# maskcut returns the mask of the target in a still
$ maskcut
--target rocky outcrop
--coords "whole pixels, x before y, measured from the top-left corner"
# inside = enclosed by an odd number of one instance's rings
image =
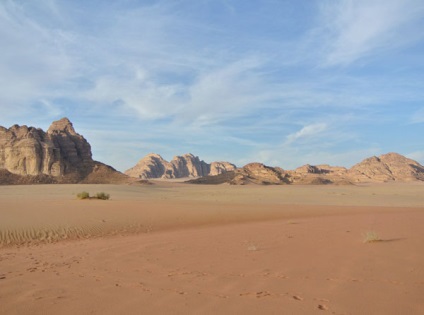
[[[236,166],[227,162],[212,162],[210,165],[192,154],[186,154],[182,156],[176,156],[169,162],[163,159],[160,155],[152,153],[147,155],[142,159],[133,167],[124,172],[126,174],[132,177],[144,179],[159,178],[171,179],[175,178],[196,177],[201,177],[209,175],[216,175],[237,169]]]
[[[297,184],[303,184],[307,185],[312,184],[316,185],[331,184],[348,184],[351,182],[347,177],[347,169],[343,167],[336,167],[325,164],[319,165],[311,165],[307,164],[292,171],[288,171],[288,174],[292,183]]]
[[[15,182],[20,183],[29,181],[50,183],[55,182],[63,183],[88,182],[110,182],[111,178],[115,180],[123,181],[125,176],[110,167],[92,159],[91,146],[83,136],[76,133],[71,122],[66,117],[54,122],[46,132],[38,128],[15,125],[8,129],[0,126],[0,169],[4,178],[8,178]]]
[[[124,172],[125,174],[132,177],[144,179],[153,178],[161,178],[166,172],[166,170],[170,168],[170,163],[166,161],[158,154],[153,153],[147,155],[143,158],[133,167]]]
[[[232,171],[236,169],[236,167],[234,164],[227,162],[211,162],[208,174],[212,176],[222,174],[227,172]]]
[[[175,156],[170,163],[172,167],[166,175],[166,178],[175,178],[196,177],[200,177],[208,175],[210,169],[210,165],[205,162],[192,154],[189,153],[182,156]]]
[[[376,182],[399,181],[414,181],[419,180],[424,181],[424,167],[417,162],[413,160],[396,153],[388,153],[378,157],[374,156],[366,159],[352,167],[348,173],[350,178],[356,182]]]
[[[276,167],[270,167],[260,163],[250,163],[241,168],[214,176],[208,176],[188,181],[189,183],[200,184],[221,184],[225,183],[233,185],[261,184],[262,185],[272,185],[289,184],[290,180],[287,173],[283,169]]]
[[[210,176],[189,181],[190,183],[207,184],[220,184],[224,183],[237,185],[252,184],[288,184],[321,185],[329,184],[346,185],[350,185],[354,183],[379,182],[400,181],[424,181],[424,167],[415,161],[396,153],[391,153],[380,156],[368,158],[349,169],[342,167],[334,167],[326,164],[313,166],[308,164],[291,171],[286,171],[277,167],[271,167],[258,163],[251,163],[226,175]]]
[[[287,174],[280,168],[270,167],[260,163],[249,163],[239,170],[237,171],[238,179],[234,183],[238,181],[242,183],[271,184],[277,184],[290,183]]]

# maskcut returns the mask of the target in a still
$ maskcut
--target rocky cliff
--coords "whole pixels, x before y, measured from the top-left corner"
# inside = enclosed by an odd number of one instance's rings
[[[53,122],[47,132],[38,128],[14,125],[8,129],[0,126],[0,168],[3,180],[8,177],[12,182],[23,183],[43,182],[47,183],[56,182],[63,183],[90,182],[96,183],[122,181],[126,177],[109,166],[92,160],[91,146],[84,137],[75,132],[72,124],[67,118]]]
[[[157,178],[163,178],[168,179],[190,177],[200,177],[210,175],[216,175],[230,171],[235,170],[236,166],[227,162],[212,162],[210,165],[192,154],[186,154],[182,156],[176,156],[169,162],[163,159],[160,155],[152,153],[143,158],[133,167],[124,172],[125,174],[132,177],[144,179]]]

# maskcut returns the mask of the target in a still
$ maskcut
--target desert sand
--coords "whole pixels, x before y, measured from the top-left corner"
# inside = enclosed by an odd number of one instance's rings
[[[424,314],[424,228],[424,183],[379,184],[355,186],[199,186],[176,182],[156,181],[154,185],[60,185],[0,186],[0,314],[315,314]],[[75,195],[81,191],[110,193],[111,200],[78,200]],[[367,232],[378,233],[378,242],[363,242]]]

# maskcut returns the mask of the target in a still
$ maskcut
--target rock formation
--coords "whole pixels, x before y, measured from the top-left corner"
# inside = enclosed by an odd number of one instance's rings
[[[167,170],[166,178],[174,178],[195,177],[200,177],[208,175],[210,169],[210,165],[205,162],[197,157],[189,153],[182,156],[175,156],[170,163],[172,165],[171,169]]]
[[[127,175],[143,180],[154,178],[163,178],[167,179],[191,177],[196,178],[192,183],[213,184],[229,183],[230,184],[348,184],[370,182],[409,181],[424,181],[424,167],[417,162],[396,153],[388,153],[378,157],[374,156],[366,159],[349,169],[327,165],[305,165],[294,170],[286,170],[276,167],[270,167],[260,163],[251,163],[239,169],[234,165],[227,162],[213,162],[209,164],[191,154],[176,156],[168,163],[159,154],[150,154],[143,158],[132,168],[126,171]],[[68,183],[129,183],[129,178],[111,167],[92,159],[91,146],[84,137],[75,131],[72,124],[66,117],[53,123],[46,133],[38,128],[14,125],[8,129],[0,126],[0,184]]]
[[[355,165],[349,169],[342,167],[335,167],[327,165],[318,165],[314,166],[308,164],[291,171],[286,171],[277,167],[271,167],[258,163],[251,163],[241,168],[223,175],[213,176],[209,176],[189,181],[190,183],[207,184],[220,184],[224,183],[237,185],[252,184],[313,184],[317,185],[330,184],[346,185],[356,183],[399,181],[424,181],[424,167],[415,161],[396,153],[389,153],[378,157],[371,157]]]
[[[214,176],[208,176],[188,181],[189,183],[202,184],[221,184],[225,183],[233,185],[260,184],[267,185],[289,184],[290,180],[287,172],[280,168],[267,166],[261,163],[250,163],[241,168]]]
[[[176,156],[169,162],[163,159],[160,155],[152,153],[141,159],[136,165],[124,172],[129,176],[143,179],[158,178],[163,178],[167,179],[191,177],[200,177],[210,175],[216,175],[231,171],[236,169],[235,165],[227,162],[212,162],[210,165],[192,154],[186,154],[182,156]]]
[[[207,175],[217,175],[222,174],[227,172],[232,171],[236,169],[236,167],[235,165],[228,162],[212,162],[210,165],[209,170]]]
[[[3,179],[8,178],[11,182],[23,183],[42,182],[48,183],[55,182],[64,183],[91,182],[95,183],[123,181],[125,176],[110,167],[92,159],[91,146],[84,137],[75,132],[72,124],[67,118],[53,122],[47,132],[37,128],[15,125],[8,129],[0,126],[0,167]]]
[[[366,159],[349,169],[349,177],[353,179],[356,182],[368,182],[366,181],[375,182],[400,181],[414,181],[419,180],[424,181],[424,167],[417,162],[413,160],[396,153],[388,153],[378,157],[374,156]]]
[[[267,184],[276,184],[289,183],[288,179],[287,174],[284,170],[280,168],[270,167],[260,163],[249,163],[235,173],[237,173],[234,183],[239,182],[244,184],[248,183]]]
[[[336,167],[325,164],[315,166],[307,164],[292,171],[288,171],[289,176],[292,183],[297,184],[315,184],[319,185],[326,184],[352,184],[347,176],[347,169],[343,167]]]
[[[158,154],[151,153],[153,154],[149,154],[143,158],[133,167],[124,172],[129,176],[143,179],[152,178],[161,178],[165,174],[167,169],[170,168],[170,163],[166,161]]]

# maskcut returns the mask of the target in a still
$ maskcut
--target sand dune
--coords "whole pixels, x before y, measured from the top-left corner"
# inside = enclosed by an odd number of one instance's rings
[[[279,186],[275,187],[194,186],[177,183],[159,182],[152,186],[74,185],[20,186],[0,186],[0,314],[240,314],[310,314],[327,312],[333,314],[422,314],[424,309],[422,298],[424,291],[424,255],[421,250],[424,239],[422,224],[424,217],[424,184],[376,185],[344,187]],[[84,190],[93,193],[104,191],[111,194],[111,201],[77,200],[75,194]],[[366,231],[377,232],[381,242],[363,243]]]

